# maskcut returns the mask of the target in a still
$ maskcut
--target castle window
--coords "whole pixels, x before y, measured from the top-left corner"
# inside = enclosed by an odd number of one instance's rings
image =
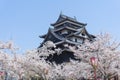
[[[66,30],[64,30],[60,33],[63,34],[68,34],[68,31]]]
[[[84,32],[83,34],[82,32],[82,36],[85,36]]]
[[[71,34],[71,31],[69,31],[68,34]]]
[[[77,42],[82,43],[83,41],[84,40],[79,38],[77,41]]]
[[[77,42],[77,38],[75,38],[75,42]]]

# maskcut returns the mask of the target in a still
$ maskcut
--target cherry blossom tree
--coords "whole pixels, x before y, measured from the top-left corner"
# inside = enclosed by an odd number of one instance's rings
[[[62,50],[60,49],[56,49],[55,46],[55,44],[49,41],[43,45],[44,46],[36,50],[32,50],[27,52],[26,55],[26,72],[31,73],[30,75],[33,76],[38,75],[38,76],[43,78],[44,79],[50,80],[63,79],[67,80],[72,79],[77,80],[83,78],[89,79],[94,77],[94,70],[96,67],[96,76],[97,78],[106,79],[110,77],[115,74],[118,74],[120,77],[120,63],[119,58],[120,60],[119,48],[118,50],[119,44],[113,41],[112,43],[111,38],[109,34],[102,34],[97,36],[96,40],[91,42],[87,40],[82,44],[77,46],[69,46],[68,44],[69,49],[74,52],[75,58],[80,60],[81,61],[70,60],[70,62],[66,63],[67,62],[60,64],[52,63],[48,61],[46,61],[46,59],[49,55],[53,55],[56,53],[59,55]],[[92,57],[96,58],[97,62],[96,65],[93,65],[90,60]],[[54,47],[55,49],[51,49]]]
[[[85,43],[79,46],[78,45],[76,50],[76,47],[70,47],[70,48],[74,53],[74,54],[76,57],[81,59],[81,62],[85,62],[89,63],[89,65],[93,66],[92,65],[90,61],[90,58],[93,57],[95,57],[97,60],[97,77],[101,77],[102,79],[106,79],[115,74],[116,72],[120,77],[120,52],[118,48],[119,47],[119,43],[114,42],[114,40],[112,43],[111,38],[109,34],[101,34],[100,36],[99,34],[95,41],[91,42],[87,41],[85,41]]]
[[[5,42],[7,43],[0,42],[0,62],[2,62],[2,68],[10,75],[19,79],[17,80],[22,80],[22,79],[24,76],[26,80],[27,79],[34,77],[39,77],[40,79],[47,80],[61,80],[59,79],[66,80],[73,80],[90,79],[92,78],[93,80],[95,73],[94,73],[96,70],[96,78],[100,78],[103,80],[109,79],[112,76],[116,75],[120,76],[120,56],[119,43],[116,42],[111,40],[111,38],[109,34],[99,34],[95,40],[96,41],[90,41],[86,40],[83,44],[76,46],[71,46],[67,45],[66,47],[68,47],[73,53],[76,59],[77,60],[74,60],[70,59],[70,62],[64,62],[61,64],[57,64],[54,62],[50,62],[49,60],[45,60],[51,55],[55,55],[54,54],[60,55],[62,50],[56,47],[54,43],[50,41],[46,42],[43,46],[37,49],[32,50],[28,50],[25,54],[17,54],[16,50],[17,50],[14,46],[12,42]],[[6,51],[9,50],[10,50],[10,52]],[[95,61],[90,61],[93,60]]]
[[[4,73],[4,75],[8,67],[9,62],[11,58],[10,54],[9,56],[10,52],[8,55],[7,51],[8,53],[8,50],[13,50],[14,49],[12,44],[14,44],[10,41],[6,42],[0,42],[0,60],[1,66],[0,64],[1,69]]]
[[[7,41],[9,42],[0,42],[0,56],[1,70],[3,70],[4,71],[5,79],[9,76],[14,77],[18,77],[18,79],[21,79],[21,76],[24,70],[23,71],[22,65],[23,67],[22,63],[24,63],[24,58],[23,60],[24,57],[23,56],[16,53],[16,51],[19,49],[15,47],[12,41]]]
[[[32,50],[27,52],[25,56],[26,56],[26,69],[25,69],[27,73],[30,73],[29,76],[33,76],[33,77],[37,75],[38,76],[42,78],[42,79],[49,80],[63,79],[68,80],[68,79],[72,79],[76,80],[82,78],[82,77],[87,78],[91,75],[93,74],[90,72],[92,68],[91,64],[90,66],[89,63],[85,62],[81,62],[72,60],[71,61],[67,63],[57,64],[53,62],[52,63],[48,61],[46,61],[46,58],[50,55],[54,55],[56,53],[59,55],[62,50],[60,49],[56,49],[55,46],[55,44],[49,41],[49,42],[46,43],[42,46],[44,47],[42,47],[37,50]],[[51,49],[54,47],[55,49]]]

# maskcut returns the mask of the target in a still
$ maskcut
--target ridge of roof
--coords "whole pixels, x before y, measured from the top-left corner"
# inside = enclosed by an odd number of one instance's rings
[[[58,45],[66,42],[72,44],[77,45],[81,44],[80,43],[68,40],[68,39],[61,41],[60,41],[54,44]]]
[[[75,18],[70,17],[63,14],[60,14],[60,17],[67,19],[74,20],[72,21],[77,21],[77,19]]]
[[[53,30],[56,31],[54,32],[64,29],[70,29],[68,30],[78,31],[78,30],[71,27],[65,26],[67,27],[62,27],[58,29]]]
[[[61,14],[60,14],[56,22],[50,25],[52,25],[53,26],[64,21],[68,20],[76,23],[81,24],[85,26],[88,24],[84,23],[78,22],[76,18],[74,16],[74,18]]]

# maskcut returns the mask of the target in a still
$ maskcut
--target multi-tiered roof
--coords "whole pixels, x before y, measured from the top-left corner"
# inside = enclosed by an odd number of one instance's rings
[[[92,41],[94,40],[95,36],[88,33],[88,32],[85,27],[87,24],[83,23],[77,21],[76,18],[72,18],[62,14],[61,13],[58,19],[58,20],[54,23],[50,25],[54,27],[53,28],[49,28],[48,33],[44,35],[40,36],[40,38],[44,38],[44,40],[40,46],[41,46],[47,41],[51,41],[56,44],[57,47],[63,48],[63,44],[74,45],[79,45],[83,43],[84,43],[84,42],[86,39]]]
[[[55,63],[60,64],[64,62],[70,62],[71,59],[80,61],[80,60],[75,58],[74,54],[72,53],[75,53],[71,51],[68,46],[71,45],[71,46],[75,46],[83,44],[85,40],[93,41],[95,40],[95,36],[88,33],[88,32],[85,27],[88,24],[82,23],[77,21],[76,18],[72,18],[62,14],[61,13],[58,19],[55,23],[54,23],[50,25],[54,27],[53,28],[49,28],[48,32],[46,32],[48,33],[39,37],[44,39],[44,40],[40,46],[39,47],[43,46],[44,43],[48,41],[52,41],[56,46],[57,48],[61,48],[60,55],[56,55],[58,54],[56,53],[53,55],[49,55],[46,60],[49,60],[51,62],[57,62]]]

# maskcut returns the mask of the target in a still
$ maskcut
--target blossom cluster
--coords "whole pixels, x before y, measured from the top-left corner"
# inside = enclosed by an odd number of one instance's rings
[[[120,76],[120,56],[119,45],[117,42],[111,41],[111,39],[110,35],[106,34],[102,35],[98,35],[98,36],[95,41],[91,42],[87,40],[82,44],[81,45],[73,46],[68,45],[65,47],[68,47],[73,53],[76,59],[80,59],[78,60],[76,60],[70,59],[70,62],[64,62],[60,64],[54,63],[56,62],[51,62],[48,60],[46,60],[48,56],[53,55],[57,53],[57,55],[60,55],[62,50],[56,47],[54,43],[50,41],[46,42],[43,46],[38,49],[30,50],[25,52],[25,54],[17,54],[16,50],[18,49],[16,48],[15,48],[12,42],[6,42],[8,43],[0,42],[0,68],[2,72],[2,70],[6,73],[3,75],[9,75],[18,79],[23,79],[23,78],[27,80],[30,78],[37,78],[45,80],[76,80],[89,79],[93,79],[94,77],[94,72],[96,69],[96,78],[100,78],[102,80],[106,79],[115,74],[118,74],[116,75]],[[94,62],[90,60],[92,60],[93,58]],[[8,51],[9,49],[9,53]]]

